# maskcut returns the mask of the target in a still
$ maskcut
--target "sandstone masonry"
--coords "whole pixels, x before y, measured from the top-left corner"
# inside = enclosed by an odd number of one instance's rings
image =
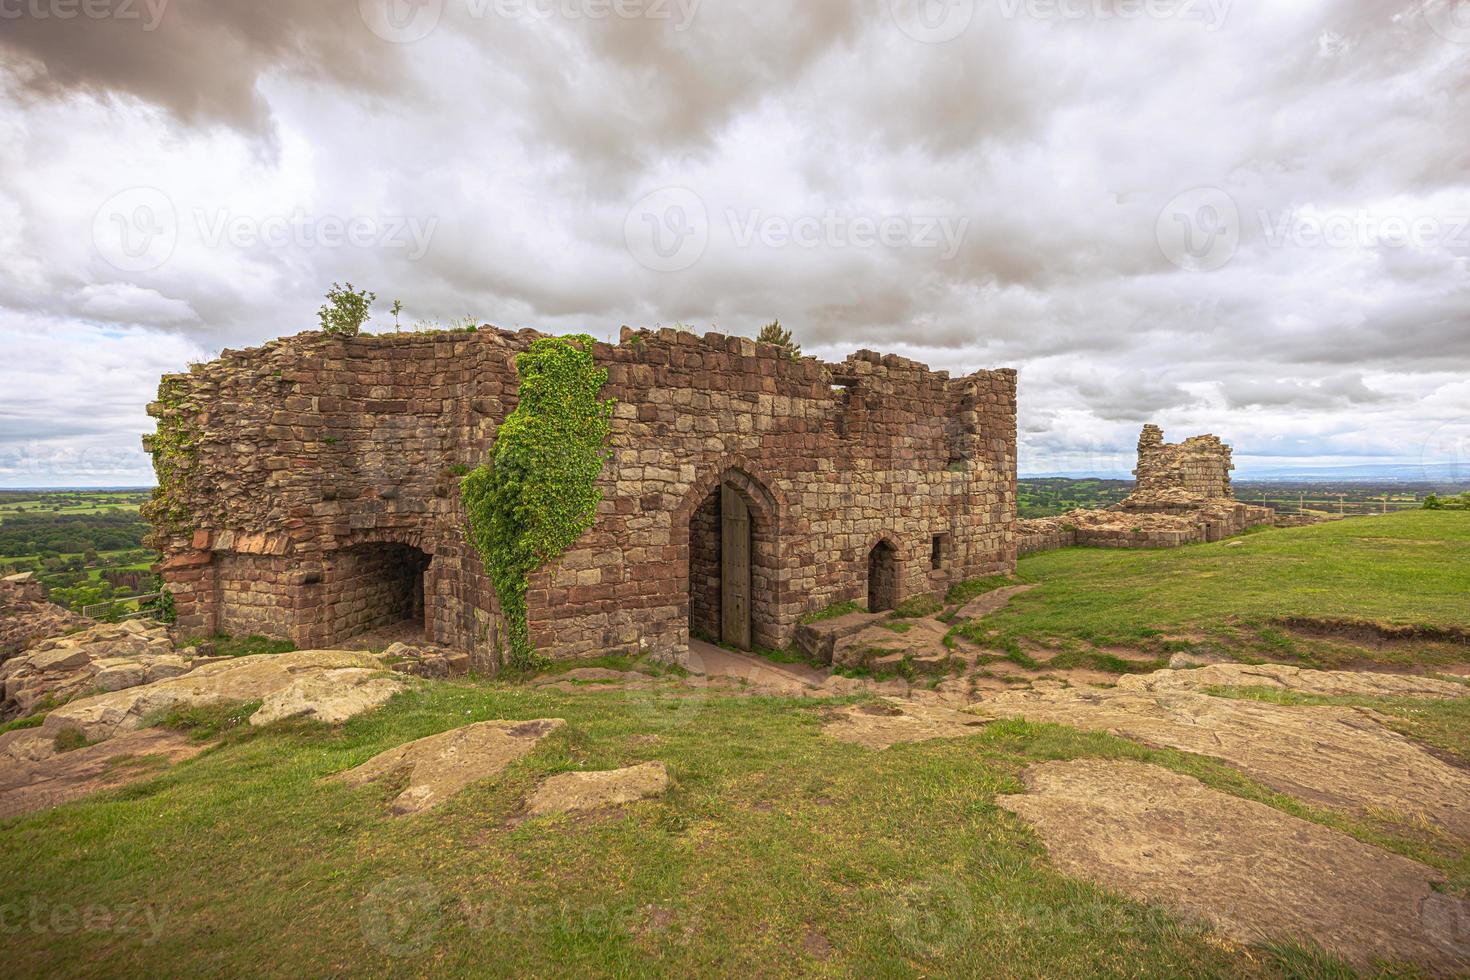
[[[1177,444],[1164,444],[1162,429],[1151,424],[1144,427],[1139,440],[1135,491],[1126,499],[1108,510],[1079,510],[1054,518],[1027,519],[1018,522],[1018,554],[1025,554],[1071,546],[1142,548],[1165,548],[1219,540],[1258,525],[1275,523],[1274,509],[1236,502],[1231,488],[1232,450],[1214,435],[1195,436]]]
[[[617,402],[597,521],[563,557],[532,576],[528,598],[532,642],[548,655],[570,658],[614,651],[685,652],[692,629],[718,638],[722,611],[721,494],[735,494],[749,517],[749,632],[753,646],[786,647],[801,615],[840,600],[879,601],[943,590],[959,579],[1013,571],[1015,556],[1015,371],[995,370],[954,378],[900,357],[860,351],[839,364],[787,357],[781,349],[741,337],[624,329],[619,345],[595,344],[594,358],[610,375],[601,396]],[[518,395],[515,357],[540,334],[484,328],[477,331],[332,338],[314,332],[286,338],[165,377],[151,410],[159,431],[145,440],[160,471],[160,496],[148,509],[182,629],[286,636],[302,647],[324,647],[399,621],[419,621],[429,641],[471,651],[480,670],[495,668],[504,635],[493,590],[466,532],[458,479],[483,460]]]

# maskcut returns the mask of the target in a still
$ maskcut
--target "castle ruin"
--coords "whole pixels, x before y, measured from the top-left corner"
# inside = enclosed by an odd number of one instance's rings
[[[785,648],[803,615],[845,599],[883,610],[914,594],[940,592],[961,579],[1013,571],[1016,554],[1016,372],[987,370],[955,379],[904,358],[861,351],[834,365],[740,337],[624,329],[619,344],[595,343],[592,357],[609,375],[601,396],[616,400],[595,525],[566,552],[531,576],[527,600],[531,642],[542,653],[563,658],[643,651],[679,656],[693,634],[742,647]],[[341,338],[308,332],[165,376],[150,411],[159,427],[144,443],[153,454],[161,488],[147,511],[181,629],[194,633],[260,634],[288,638],[301,647],[327,647],[368,631],[405,623],[420,627],[428,641],[469,651],[482,669],[494,669],[505,636],[496,596],[469,536],[458,480],[484,459],[517,399],[516,357],[541,334],[490,329]]]

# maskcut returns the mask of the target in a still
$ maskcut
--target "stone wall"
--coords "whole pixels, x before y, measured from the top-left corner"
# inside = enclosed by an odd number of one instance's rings
[[[840,600],[866,601],[869,552],[884,539],[896,548],[895,576],[901,596],[941,591],[959,579],[1011,571],[1015,557],[1015,372],[1001,369],[955,378],[902,358],[861,351],[838,364],[788,357],[776,347],[719,335],[625,330],[619,345],[595,344],[594,358],[610,375],[602,397],[616,399],[609,459],[600,478],[604,496],[595,525],[560,560],[532,576],[528,598],[532,643],[553,656],[576,657],[618,650],[682,653],[692,627],[718,624],[718,556],[709,550],[709,499],[723,483],[741,494],[753,520],[753,640],[760,646],[786,646],[801,615]],[[333,338],[313,333],[280,340],[166,377],[151,409],[159,432],[146,441],[168,479],[148,512],[165,557],[161,568],[186,631],[258,631],[315,647],[337,642],[372,619],[363,611],[380,606],[396,610],[391,572],[352,561],[364,545],[386,544],[414,550],[425,559],[423,613],[428,639],[472,651],[483,670],[494,665],[503,633],[492,588],[466,535],[458,478],[483,460],[516,397],[515,356],[539,334],[481,331]],[[940,561],[933,562],[934,537],[944,535]]]
[[[1232,496],[1230,472],[1234,469],[1231,448],[1214,435],[1195,436],[1177,444],[1164,444],[1162,431],[1157,425],[1144,425],[1138,444],[1138,463],[1134,472],[1137,491],[1156,491],[1176,489],[1207,499],[1228,498]]]

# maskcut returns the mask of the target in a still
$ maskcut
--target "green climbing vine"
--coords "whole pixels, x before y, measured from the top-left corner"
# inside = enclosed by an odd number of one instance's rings
[[[185,501],[197,463],[197,432],[185,413],[186,380],[181,377],[166,377],[160,385],[160,402],[164,408],[159,417],[156,433],[145,437],[145,448],[152,456],[157,482],[152,499],[141,507],[142,516],[161,533],[179,533],[187,527],[191,514]]]
[[[583,335],[539,339],[517,357],[516,365],[521,381],[517,408],[504,420],[487,461],[464,478],[461,489],[470,524],[470,533],[495,588],[507,629],[511,667],[532,667],[538,659],[529,639],[526,599],[530,573],[565,552],[593,523],[602,494],[597,482],[606,456],[613,402],[597,398],[607,379],[607,371],[596,368],[591,352],[593,338]]]

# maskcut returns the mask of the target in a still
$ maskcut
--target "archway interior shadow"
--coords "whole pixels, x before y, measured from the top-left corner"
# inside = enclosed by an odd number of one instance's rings
[[[417,547],[393,542],[374,542],[348,547],[335,556],[330,615],[333,636],[346,639],[371,631],[395,631],[405,635],[424,635],[426,622],[425,579],[432,558]]]
[[[879,541],[871,550],[868,557],[868,610],[874,612],[895,609],[899,600],[899,580],[896,548],[885,539]]]

